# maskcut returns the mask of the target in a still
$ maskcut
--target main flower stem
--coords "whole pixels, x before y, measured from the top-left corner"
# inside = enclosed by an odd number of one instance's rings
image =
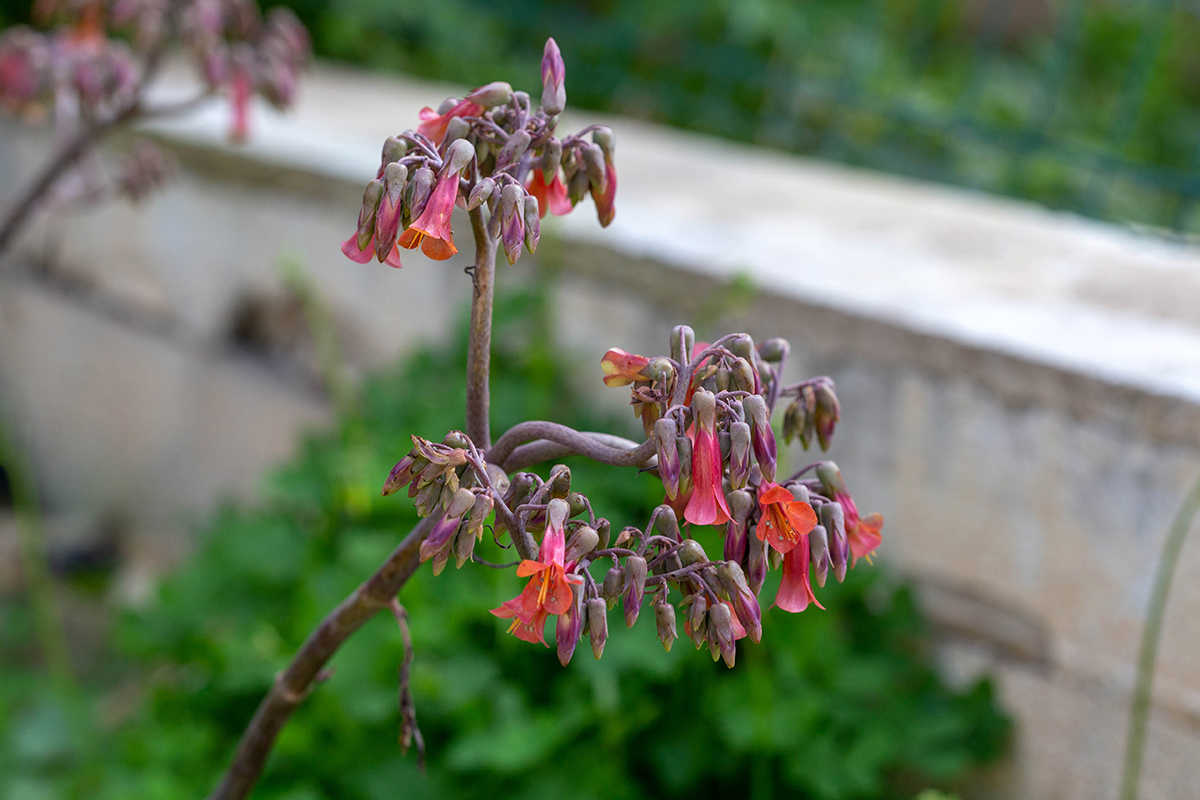
[[[379,611],[389,608],[392,601],[419,565],[419,547],[433,526],[433,518],[426,518],[419,523],[397,547],[379,569],[331,612],[308,637],[285,670],[278,674],[271,689],[263,699],[242,736],[231,764],[221,782],[211,794],[208,800],[240,800],[247,796],[259,778],[278,734],[294,710],[321,678],[326,663],[348,637]]]
[[[490,401],[489,375],[494,293],[495,264],[498,244],[488,233],[481,206],[469,212],[476,248],[476,256],[473,270],[474,290],[471,311],[467,360],[466,413],[466,433],[478,448],[485,451],[491,446],[489,417]]]
[[[1172,581],[1186,537],[1200,509],[1200,480],[1198,480],[1183,501],[1173,521],[1161,554],[1144,625],[1140,648],[1135,687],[1132,701],[1122,779],[1120,800],[1137,800],[1152,694],[1153,681],[1166,607]]]

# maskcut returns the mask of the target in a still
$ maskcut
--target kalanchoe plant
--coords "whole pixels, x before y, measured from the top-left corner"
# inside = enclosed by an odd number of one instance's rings
[[[668,651],[680,632],[733,668],[739,638],[759,642],[764,633],[759,595],[769,569],[783,570],[774,605],[792,613],[817,605],[812,581],[822,588],[831,569],[839,582],[859,558],[868,558],[880,543],[880,515],[860,517],[836,464],[821,460],[788,477],[779,477],[772,412],[781,400],[791,400],[785,415],[785,436],[827,447],[840,413],[832,379],[819,377],[788,386],[781,383],[789,345],[778,338],[758,344],[740,332],[701,345],[683,324],[672,331],[668,356],[647,357],[610,348],[600,361],[607,386],[627,386],[646,438],[640,443],[544,421],[521,422],[491,442],[488,379],[495,261],[501,247],[510,263],[537,244],[539,219],[547,212],[566,213],[590,193],[603,226],[612,221],[616,182],[611,130],[595,126],[559,140],[554,132],[565,103],[564,63],[553,39],[544,48],[542,105],[534,111],[529,95],[495,82],[421,113],[421,125],[384,142],[381,165],[366,190],[356,230],[341,246],[354,262],[377,261],[399,267],[399,248],[419,248],[432,259],[445,259],[457,251],[450,225],[454,206],[466,208],[476,246],[468,361],[465,431],[449,431],[439,443],[413,435],[413,448],[395,466],[382,485],[384,496],[406,491],[422,520],[379,569],[321,623],[263,699],[214,798],[244,797],[257,779],[276,735],[342,642],[376,612],[387,608],[404,620],[395,595],[423,561],[439,574],[453,557],[459,569],[475,559],[474,548],[487,532],[517,551],[516,575],[529,580],[519,594],[492,610],[518,639],[541,644],[551,616],[558,659],[566,666],[585,635],[600,659],[609,633],[608,612],[619,604],[627,627],[649,616]],[[527,469],[568,455],[653,473],[662,482],[665,498],[641,528],[600,519],[564,464],[554,465],[545,479]],[[693,526],[721,526],[723,551],[710,554],[691,534]],[[420,741],[408,685],[401,687],[403,739]]]
[[[84,201],[89,203],[118,193],[137,199],[169,177],[171,161],[148,139],[140,139],[114,176],[106,178],[92,159],[96,146],[110,133],[145,120],[179,114],[212,97],[224,94],[232,106],[230,138],[241,141],[249,134],[249,104],[256,93],[281,110],[295,99],[298,74],[309,58],[309,35],[290,11],[277,7],[264,18],[253,0],[37,0],[33,16],[54,27],[46,33],[19,25],[0,35],[0,107],[36,121],[52,112],[57,146],[52,159],[6,213],[0,226],[0,254],[33,212],[40,207]],[[200,87],[192,97],[178,102],[150,102],[146,91],[160,72],[166,55],[178,47],[197,71]]]

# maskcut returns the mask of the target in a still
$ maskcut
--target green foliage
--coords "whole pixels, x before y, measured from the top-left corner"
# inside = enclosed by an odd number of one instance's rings
[[[859,567],[845,584],[821,591],[829,611],[765,612],[763,644],[742,643],[736,668],[728,670],[682,640],[666,655],[646,618],[631,631],[615,625],[602,661],[594,661],[585,641],[568,668],[561,668],[553,651],[518,641],[486,610],[517,593],[521,583],[513,572],[469,564],[435,578],[423,567],[401,594],[415,639],[414,687],[418,716],[430,750],[424,774],[398,747],[397,670],[403,654],[395,622],[385,613],[370,621],[332,660],[333,674],[302,704],[282,734],[256,797],[292,800],[456,797],[704,798],[715,797],[900,798],[930,783],[949,784],[1001,754],[1009,729],[986,681],[960,693],[943,685],[930,665],[925,630],[909,589],[882,569]],[[6,633],[0,715],[5,720],[0,757],[0,797],[86,797],[90,800],[201,797],[214,785],[242,729],[275,675],[318,621],[374,570],[417,520],[406,497],[380,498],[377,488],[414,433],[435,438],[458,425],[465,378],[460,349],[426,351],[364,385],[358,413],[306,441],[299,456],[272,478],[266,499],[256,507],[224,507],[206,528],[198,551],[145,609],[121,616],[107,665],[91,678],[89,702],[99,741],[90,757],[79,747],[67,721],[35,672],[20,663],[24,608],[0,605]],[[574,398],[550,351],[537,346],[537,297],[517,296],[502,305],[494,372],[495,419],[500,428],[526,417],[550,418],[595,430],[605,426]],[[574,479],[610,519],[643,521],[662,493],[650,478],[574,460]],[[499,562],[513,558],[485,538],[482,557]],[[519,340],[536,344],[526,351],[502,346]]]

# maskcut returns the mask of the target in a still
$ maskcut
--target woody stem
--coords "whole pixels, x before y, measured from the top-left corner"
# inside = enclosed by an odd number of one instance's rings
[[[489,417],[490,399],[489,380],[495,269],[497,242],[488,233],[481,206],[469,211],[476,247],[473,279],[474,289],[471,312],[467,361],[466,410],[466,433],[478,448],[485,451],[491,446]]]

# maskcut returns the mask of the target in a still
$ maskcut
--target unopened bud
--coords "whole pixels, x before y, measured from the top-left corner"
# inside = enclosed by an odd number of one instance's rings
[[[691,490],[692,484],[691,476],[692,472],[692,442],[689,437],[680,435],[676,440],[677,449],[679,454],[680,467],[679,494],[685,495]]]
[[[521,186],[514,184],[506,184],[501,192],[499,213],[502,243],[510,264],[514,264],[519,257],[525,234],[524,227],[524,191]]]
[[[654,607],[657,632],[659,638],[668,653],[671,649],[673,642],[678,638],[676,626],[676,615],[674,606],[666,602],[656,603]]]
[[[719,580],[729,598],[740,623],[751,640],[756,643],[760,642],[762,633],[761,622],[761,610],[755,595],[751,590],[747,579],[740,564],[735,561],[727,561],[718,568],[717,572]]]
[[[587,526],[583,526],[576,531],[566,545],[564,560],[567,563],[575,562],[593,552],[599,545],[600,538],[596,530]]]
[[[425,463],[423,459],[419,459],[410,454],[395,465],[384,484],[381,494],[385,497],[395,493],[409,484],[420,470],[424,468]]]
[[[570,494],[571,480],[571,471],[569,467],[565,465],[559,464],[552,468],[547,482],[550,486],[550,496],[556,498],[565,498]]]
[[[837,494],[848,494],[847,489],[840,470],[834,461],[825,461],[817,466],[815,472],[822,485],[826,495],[832,499]]]
[[[443,168],[443,174],[457,174],[470,164],[475,155],[474,145],[465,139],[461,138],[450,143],[446,149]],[[457,120],[462,118],[453,118]]]
[[[538,199],[532,195],[526,194],[524,201],[524,217],[525,245],[530,254],[535,253],[540,237],[540,217]]]
[[[375,229],[377,212],[381,202],[384,190],[384,183],[377,179],[368,183],[365,189],[359,218],[356,242],[360,251],[365,250],[373,237]]]
[[[808,504],[810,503],[810,495],[807,487],[803,484],[796,482],[787,485],[786,487],[796,501]]]
[[[548,184],[552,182],[558,171],[562,160],[563,150],[562,145],[560,141],[552,137],[547,142],[544,146],[540,166],[545,182]]]
[[[765,341],[758,345],[758,354],[764,360],[771,363],[777,363],[784,359],[788,354],[790,350],[790,346],[786,339],[779,338],[773,338]]]
[[[680,459],[677,445],[678,429],[673,418],[667,417],[656,421],[654,431],[658,461],[658,469],[666,494],[671,500],[675,500],[679,493],[680,471]]]
[[[730,669],[734,666],[736,655],[736,650],[732,620],[732,613],[729,607],[723,603],[718,603],[709,608],[709,619],[710,637],[715,633],[715,639],[720,656],[724,658],[726,664]]]
[[[823,450],[828,450],[837,423],[840,419],[840,406],[832,386],[824,382],[817,385],[814,390],[816,405],[816,410],[814,416],[814,424],[820,445]]]
[[[600,537],[599,549],[603,549],[609,547],[611,526],[610,522],[604,518],[597,520],[596,529]]]
[[[775,478],[777,449],[773,431],[770,426],[769,413],[765,400],[759,395],[751,395],[743,399],[743,406],[750,424],[752,433],[751,439],[754,453],[764,480],[773,482]]]
[[[471,125],[469,121],[462,117],[453,117],[448,121],[442,144],[444,146],[454,142],[466,140],[471,131]],[[467,142],[471,145],[472,151],[474,151],[474,147],[473,143]]]
[[[677,552],[684,567],[694,564],[707,562],[709,560],[702,546],[695,540],[690,538],[684,540]]]
[[[731,376],[733,388],[739,390],[753,393],[759,388],[757,383],[755,370],[747,359],[739,357],[734,363],[731,372]]]
[[[568,198],[572,205],[577,205],[589,191],[590,183],[586,170],[581,169],[573,175],[568,182]]]
[[[607,185],[607,177],[603,153],[599,146],[594,144],[588,144],[583,147],[581,152],[584,168],[587,174],[590,185],[602,193]]]
[[[447,113],[453,109],[459,102],[458,98],[448,97],[437,107],[437,113],[439,116]]]
[[[572,585],[572,601],[566,613],[558,615],[556,623],[556,638],[557,654],[561,664],[565,667],[570,661],[581,634],[583,623],[583,613],[582,588],[578,585]]]
[[[731,492],[726,497],[730,512],[731,520],[727,523],[724,544],[724,559],[740,562],[744,561],[746,554],[749,531],[748,521],[750,513],[756,504],[754,497],[749,491],[739,489]]]
[[[843,581],[845,576],[849,557],[849,546],[844,523],[844,512],[839,502],[821,504],[819,511],[819,517],[821,524],[827,531],[829,543],[831,565],[835,576],[839,582]]]
[[[635,555],[627,558],[625,565],[625,591],[623,599],[624,605],[624,613],[627,627],[633,627],[639,614],[643,599],[647,574],[647,564],[643,557]]]
[[[744,422],[735,422],[729,428],[730,441],[729,478],[731,487],[735,490],[743,489],[748,485],[751,469],[751,430],[750,425]]]
[[[655,527],[660,534],[672,540],[677,542],[681,540],[681,536],[677,517],[673,508],[669,505],[663,504],[656,508],[654,513]]]
[[[746,573],[748,584],[755,595],[759,593],[765,581],[768,570],[768,561],[767,550],[773,550],[773,548],[768,548],[764,540],[759,539],[756,535],[748,537],[748,543],[746,565]]]
[[[620,597],[624,589],[624,572],[620,567],[614,566],[607,571],[602,586],[601,595],[606,602],[609,608],[612,608]]]
[[[824,587],[831,564],[831,556],[826,529],[822,525],[817,525],[809,532],[809,548],[815,577],[818,587]]]
[[[686,366],[690,361],[692,351],[695,345],[695,335],[693,329],[686,325],[678,325],[672,331],[670,341],[670,347],[671,357],[677,362]]]
[[[790,444],[793,439],[804,430],[807,424],[807,420],[804,414],[802,405],[799,398],[790,404],[784,412],[783,427],[783,436],[786,443]]]
[[[531,142],[531,135],[526,130],[518,130],[509,137],[497,156],[496,169],[500,170],[519,161],[524,154]]]
[[[475,185],[471,191],[468,199],[467,210],[473,210],[478,207],[490,197],[495,189],[495,181],[491,178],[484,178]]]
[[[541,68],[543,91],[541,103],[542,110],[549,116],[554,116],[562,113],[566,103],[565,80],[565,66],[559,49],[553,38],[548,38],[544,50]]]
[[[615,148],[615,139],[612,129],[606,126],[598,126],[592,133],[592,141],[601,148],[605,161],[611,163],[613,159]]]
[[[465,99],[487,109],[496,106],[508,104],[513,97],[513,90],[510,84],[500,81],[496,81],[477,88],[467,95]]]
[[[604,600],[597,598],[591,598],[586,604],[588,630],[594,656],[597,660],[601,657],[608,634],[607,621],[607,608]]]
[[[422,167],[417,169],[406,187],[405,196],[405,203],[410,218],[415,219],[421,215],[429,198],[435,179],[434,173],[427,167]]]
[[[707,640],[708,601],[702,594],[694,594],[688,613],[688,629],[693,642],[698,650]]]
[[[406,154],[408,146],[406,142],[396,137],[387,137],[382,148],[381,159],[381,167],[386,168],[386,165],[399,161]]]
[[[461,568],[467,561],[471,559],[477,539],[473,533],[465,526],[460,528],[455,538],[454,547],[454,554],[457,568]]]

